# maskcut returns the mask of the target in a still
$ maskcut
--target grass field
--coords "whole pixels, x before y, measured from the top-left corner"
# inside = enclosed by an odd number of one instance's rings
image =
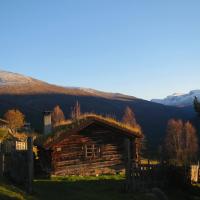
[[[0,185],[0,200],[10,200],[14,199],[19,200],[72,200],[132,200],[156,200],[155,196],[150,193],[146,194],[142,193],[138,194],[134,193],[124,193],[122,189],[123,188],[124,180],[122,176],[102,176],[98,177],[54,177],[50,180],[34,180],[34,191],[32,196],[27,195],[23,192],[17,188],[8,184],[2,183]],[[198,185],[196,185],[192,192],[192,193],[179,190],[164,191],[170,200],[179,200],[177,199],[186,200],[200,200],[200,189]]]
[[[12,186],[9,184],[8,183],[6,184],[1,181],[0,186],[0,200],[13,200],[11,199],[16,200],[14,199],[19,200],[25,200],[29,199],[31,200],[31,198],[28,198],[30,197],[26,195],[23,191],[18,188],[14,186]]]
[[[34,180],[34,191],[32,196],[27,195],[20,190],[15,187],[4,184],[0,185],[0,200],[14,199],[25,200],[23,199],[32,200],[56,200],[54,199],[63,200],[80,200],[78,199],[87,200],[98,200],[102,199],[107,200],[107,199],[112,200],[133,199],[134,194],[126,194],[122,192],[123,185],[124,179],[122,176],[111,176],[89,177],[79,177],[76,176],[72,177],[52,177],[51,180]]]
[[[80,177],[58,178],[54,178],[53,177],[51,181],[41,180],[35,181],[35,191],[37,191],[36,196],[40,199],[55,199],[60,195],[58,199],[63,200],[67,199],[74,200],[80,200],[78,199],[87,200],[110,200],[114,199],[119,200],[125,199],[130,200],[128,199],[133,199],[133,195],[131,194],[124,194],[122,191],[123,182],[123,178],[119,176],[103,176],[101,177]],[[45,190],[49,190],[48,195],[45,191],[44,193]]]

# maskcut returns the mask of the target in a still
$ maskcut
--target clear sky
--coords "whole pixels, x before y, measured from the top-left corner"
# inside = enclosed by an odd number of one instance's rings
[[[77,86],[93,88],[101,90],[124,93],[147,99],[162,97],[175,92],[186,92],[193,89],[200,89],[200,0],[53,0],[0,0],[0,69],[21,73],[27,75],[52,83],[65,86]]]

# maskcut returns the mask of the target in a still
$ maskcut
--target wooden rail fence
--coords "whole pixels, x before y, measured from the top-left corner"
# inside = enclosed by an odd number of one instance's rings
[[[155,187],[160,187],[162,188],[168,186],[178,186],[188,185],[194,183],[199,183],[200,181],[200,169],[199,165],[182,166],[172,166],[165,164],[133,164],[130,168],[128,174],[127,172],[126,181],[126,190],[133,191],[134,191],[138,190],[143,191],[151,189]]]
[[[136,164],[132,166],[130,175],[129,180],[129,187],[128,185],[129,190],[144,190],[149,189],[155,187],[164,187],[167,183],[166,174],[168,173],[166,172],[167,168],[163,165],[159,164]]]

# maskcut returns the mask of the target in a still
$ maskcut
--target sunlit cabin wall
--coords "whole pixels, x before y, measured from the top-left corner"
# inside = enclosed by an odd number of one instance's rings
[[[124,141],[127,137],[119,132],[117,133],[103,127],[93,125],[83,131],[70,134],[66,134],[66,138],[57,144],[53,147],[52,156],[52,174],[65,176],[66,175],[91,175],[108,174],[125,173],[125,167],[126,149],[124,145]]]

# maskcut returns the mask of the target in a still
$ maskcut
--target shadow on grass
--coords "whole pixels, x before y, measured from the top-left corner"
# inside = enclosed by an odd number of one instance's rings
[[[125,200],[133,199],[133,194],[128,194],[123,192],[124,181],[120,180],[80,180],[76,181],[64,180],[38,180],[34,182],[34,195],[37,199],[41,200],[46,199],[51,200],[55,199],[64,200],[68,199],[69,200],[102,200],[118,200],[127,199]]]
[[[0,200],[19,200],[19,198],[15,197],[10,197],[6,195],[2,194],[0,194]]]
[[[33,197],[38,200],[55,200],[53,199],[64,200],[108,200],[150,200],[148,194],[152,194],[152,191],[150,190],[146,193],[142,192],[138,193],[138,192],[125,193],[123,189],[124,187],[125,181],[123,177],[117,176],[109,177],[111,176],[104,176],[100,177],[55,177],[50,180],[34,180],[34,192]],[[175,200],[179,199],[186,200],[200,200],[200,185],[190,187],[186,188],[176,187],[170,187],[162,191],[165,193],[169,200]],[[151,198],[151,200],[154,200],[158,198]]]

